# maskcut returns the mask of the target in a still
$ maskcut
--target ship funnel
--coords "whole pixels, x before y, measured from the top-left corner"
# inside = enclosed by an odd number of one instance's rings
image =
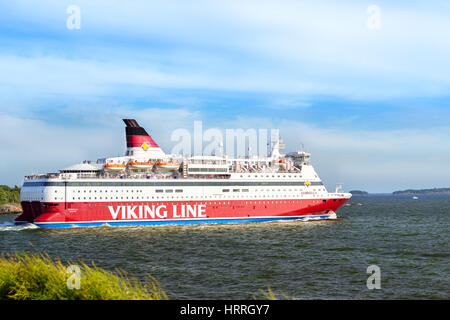
[[[132,119],[122,119],[126,125],[125,132],[126,132],[127,150],[127,156],[141,156],[149,158],[155,158],[162,157],[166,154],[162,150],[158,145],[146,131],[146,130],[139,125],[136,120]]]

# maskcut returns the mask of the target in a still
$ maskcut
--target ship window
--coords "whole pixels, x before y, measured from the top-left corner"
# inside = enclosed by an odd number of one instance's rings
[[[172,189],[168,189],[164,191],[167,193],[173,193],[173,190]]]
[[[222,192],[229,192],[229,189],[222,189]]]
[[[177,193],[181,193],[184,191],[182,189],[178,189],[174,191]]]
[[[161,189],[159,189],[154,192],[158,193],[162,193],[164,191]]]

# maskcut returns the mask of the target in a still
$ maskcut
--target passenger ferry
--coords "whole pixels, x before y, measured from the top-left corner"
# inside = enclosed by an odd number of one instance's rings
[[[329,193],[310,162],[310,154],[303,151],[281,154],[279,141],[274,142],[270,154],[264,157],[252,157],[232,158],[225,155],[193,156],[166,154],[145,130],[133,119],[124,119],[127,145],[127,150],[124,156],[100,159],[95,162],[85,161],[56,172],[25,177],[20,197],[23,213],[15,219],[15,224],[32,223],[43,228],[70,228],[75,227],[164,225],[218,223],[236,223],[287,220],[335,219],[337,211],[352,195],[342,192],[338,186],[334,192]]]

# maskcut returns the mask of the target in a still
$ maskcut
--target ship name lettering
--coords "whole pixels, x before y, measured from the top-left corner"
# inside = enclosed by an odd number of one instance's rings
[[[168,211],[166,205],[153,206],[145,205],[140,206],[136,205],[128,205],[126,206],[108,206],[109,211],[111,215],[112,219],[117,220],[120,212],[120,220],[154,219],[163,219],[168,217]],[[172,218],[206,218],[206,205],[190,205],[186,204],[181,206],[173,205],[172,212]]]
[[[145,219],[149,218],[153,219],[158,218],[167,218],[168,214],[166,205],[160,205],[155,208],[155,205],[150,206],[147,205],[143,206],[118,206],[115,208],[112,206],[108,206],[112,219],[116,220],[119,215],[119,212],[121,212],[121,220],[141,219]]]
[[[182,205],[179,211],[177,205],[173,205],[173,218],[187,218],[192,217],[205,218],[207,217],[205,212],[206,210],[206,205]]]

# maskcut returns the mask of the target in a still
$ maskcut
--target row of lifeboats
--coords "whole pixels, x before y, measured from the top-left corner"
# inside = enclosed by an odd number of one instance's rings
[[[112,171],[124,171],[127,167],[132,170],[151,170],[155,165],[155,163],[151,162],[131,161],[127,163],[106,163],[104,166],[105,170]],[[176,162],[157,162],[156,167],[161,171],[165,171],[165,172],[178,170],[182,163]]]

